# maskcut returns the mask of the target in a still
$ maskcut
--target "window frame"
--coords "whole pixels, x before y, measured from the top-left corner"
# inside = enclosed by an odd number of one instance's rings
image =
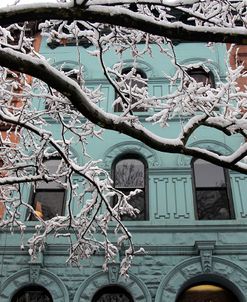
[[[149,176],[148,168],[148,164],[144,157],[139,154],[135,153],[123,153],[125,154],[121,154],[115,158],[112,164],[111,171],[112,178],[114,183],[114,189],[115,187],[115,183],[116,167],[119,162],[123,160],[129,159],[132,160],[132,159],[139,160],[144,166],[144,188],[143,192],[144,198],[144,219],[136,219],[136,217],[132,216],[128,216],[127,215],[128,219],[122,219],[125,221],[131,221],[136,222],[145,221],[149,221],[150,217],[149,216],[149,187],[148,174]],[[132,191],[139,188],[140,187],[133,187],[129,188],[126,188],[126,191]],[[115,204],[116,202],[116,197],[114,197],[112,203]],[[121,188],[117,188],[118,190],[122,192]]]
[[[43,187],[39,188],[36,183],[35,189],[33,184],[31,187],[31,192],[29,198],[29,203],[33,208],[35,211],[35,197],[37,193],[42,192],[63,192],[63,198],[61,202],[62,203],[61,210],[61,214],[59,215],[64,215],[65,210],[66,206],[66,200],[67,190],[61,186],[59,186],[55,181],[55,186],[53,186],[45,188]],[[31,221],[37,221],[34,214],[30,211],[28,211],[27,214],[26,220]],[[63,160],[59,157],[55,156],[45,160],[44,162],[48,162],[54,160],[58,160],[60,161]],[[52,182],[48,183],[50,184],[54,183]]]
[[[148,80],[147,74],[146,74],[144,70],[140,68],[136,68],[136,75],[140,75],[142,79],[147,80]],[[124,111],[120,103],[116,103],[118,104],[115,104],[113,109],[114,113],[119,113],[124,112]],[[148,111],[148,109],[143,108],[139,108],[135,107],[132,111],[138,113],[144,113]],[[121,73],[122,75],[125,74],[129,73],[132,69],[134,67],[129,66],[129,67],[124,68]],[[117,90],[115,88],[115,96],[114,94],[115,100],[119,97],[119,94]],[[146,85],[142,87],[144,87],[148,88],[148,84],[146,82]],[[129,97],[127,93],[123,93],[123,95],[127,95],[127,97]],[[118,81],[118,78],[115,80]],[[133,105],[135,103],[134,101]]]
[[[211,88],[215,88],[215,80],[214,75],[210,69],[207,73],[203,67],[199,67],[197,68],[189,68],[187,71],[187,73],[189,76],[190,77],[198,83],[204,83],[198,81],[193,77],[193,73],[198,74],[205,75],[209,81],[208,82],[206,85],[210,84]]]
[[[195,219],[199,221],[217,221],[232,220],[236,219],[234,208],[232,193],[231,186],[230,178],[228,169],[211,163],[203,159],[197,158],[193,158],[191,161],[192,181],[193,201],[194,207]],[[210,164],[214,165],[220,169],[223,169],[223,172],[225,183],[224,189],[226,193],[228,201],[229,218],[225,219],[200,219],[198,216],[198,212],[197,191],[196,182],[195,171],[194,167],[197,160],[202,160]],[[213,189],[217,189],[217,187],[219,191],[224,190],[219,187],[214,186],[216,187],[204,187],[203,190],[205,191],[209,191]],[[203,187],[197,187],[199,188],[197,189],[201,188]]]

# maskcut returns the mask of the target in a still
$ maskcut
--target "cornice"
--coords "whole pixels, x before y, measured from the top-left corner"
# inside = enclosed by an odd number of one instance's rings
[[[199,254],[198,248],[195,244],[191,245],[183,245],[179,244],[175,245],[144,245],[139,244],[135,245],[135,249],[144,248],[145,252],[146,253],[136,254],[136,257],[151,256],[169,256],[173,255],[188,256],[198,256]],[[223,256],[225,255],[229,256],[238,254],[239,255],[247,255],[247,243],[243,244],[219,244],[218,245],[216,241],[213,251],[213,255]],[[49,255],[64,256],[68,255],[69,244],[47,244],[47,246],[43,253],[44,258]],[[2,254],[10,256],[12,255],[25,256],[29,257],[28,249],[20,251],[20,246],[0,246],[0,257]],[[104,252],[100,251],[94,256],[104,256]],[[121,254],[125,253],[120,251],[120,255]]]
[[[162,234],[174,232],[175,233],[218,233],[238,233],[247,232],[247,226],[245,219],[242,224],[234,220],[224,221],[197,221],[193,224],[189,224],[188,220],[183,223],[180,222],[178,226],[174,220],[174,224],[169,224],[162,218],[159,224],[155,221],[125,221],[125,224],[129,231],[135,233],[158,233],[156,234],[162,233]],[[34,232],[35,222],[29,222],[26,229],[25,234],[29,234]],[[10,235],[10,231],[6,230],[0,230],[0,235],[7,234],[11,236],[20,236],[17,228],[14,235]],[[110,224],[109,228],[109,232],[114,232],[115,226]]]

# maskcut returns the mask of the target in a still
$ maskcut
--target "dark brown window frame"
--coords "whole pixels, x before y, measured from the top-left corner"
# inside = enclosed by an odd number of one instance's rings
[[[61,211],[60,215],[63,215],[65,210],[66,193],[66,189],[61,186],[58,186],[57,183],[53,182],[57,185],[56,186],[44,188],[40,187],[42,188],[32,186],[31,191],[30,198],[30,202],[29,202],[35,210],[35,196],[40,192],[45,192],[49,193],[56,192],[63,192],[63,198],[61,201],[62,204]],[[35,221],[37,220],[35,216],[31,213],[28,213],[27,220],[31,221]],[[46,160],[47,162],[50,160],[60,160],[62,159],[56,156]],[[51,181],[50,184],[52,183]]]
[[[228,169],[216,165],[214,165],[220,169],[223,169],[225,183],[225,187],[196,187],[196,182],[195,171],[194,167],[195,163],[198,159],[199,158],[193,158],[191,162],[192,178],[192,186],[194,205],[195,217],[197,220],[204,221],[208,220],[206,221],[230,220],[234,220],[235,218],[235,214],[232,195],[230,179],[229,173]],[[228,208],[230,216],[229,218],[223,219],[200,219],[198,215],[198,204],[196,191],[203,191],[211,191],[215,190],[219,191],[223,191],[225,190],[227,198],[229,208]],[[207,162],[206,160],[203,161]]]
[[[206,71],[201,67],[197,68],[191,68],[187,70],[187,74],[197,82],[198,82],[194,76],[199,75],[206,76],[204,77],[208,79],[208,83],[205,84],[210,84],[212,88],[215,88],[215,81],[213,73],[210,71]]]

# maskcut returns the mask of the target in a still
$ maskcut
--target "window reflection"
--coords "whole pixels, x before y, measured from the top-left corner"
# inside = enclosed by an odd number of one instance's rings
[[[212,220],[217,219],[221,220],[228,219],[233,219],[234,217],[230,195],[230,185],[227,173],[227,171],[221,167],[215,165],[205,161],[201,159],[196,159],[193,163],[194,181],[197,216],[199,220]]]
[[[63,214],[65,195],[66,192],[64,188],[61,183],[66,180],[64,176],[59,179],[60,183],[55,181],[50,182],[40,181],[37,183],[35,191],[32,195],[32,204],[35,211],[36,215],[45,220],[48,220],[52,218],[57,215],[61,215]],[[62,159],[57,158],[55,159],[48,160],[44,163],[49,174],[50,175],[56,173],[59,165]],[[29,220],[36,220],[37,218],[32,214]]]
[[[141,192],[132,197],[129,202],[133,207],[138,209],[139,213],[134,217],[128,216],[126,215],[122,216],[122,219],[127,220],[143,220],[147,219],[147,211],[146,207],[147,202],[146,197],[146,168],[144,163],[142,160],[135,157],[131,157],[126,156],[126,157],[119,160],[115,163],[114,168],[114,183],[116,188],[121,191],[126,195],[127,195],[132,191],[140,188]]]
[[[115,187],[118,188],[126,188],[133,187],[144,188],[144,165],[140,160],[127,158],[129,159],[124,159],[117,162],[115,170]]]

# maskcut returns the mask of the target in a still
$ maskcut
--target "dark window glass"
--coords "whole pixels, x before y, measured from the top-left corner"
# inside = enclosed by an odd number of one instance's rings
[[[230,196],[230,186],[228,174],[227,170],[215,165],[201,159],[193,160],[194,185],[195,187],[195,193],[197,216],[199,220],[214,220],[233,219],[234,217],[232,206],[232,202]]]
[[[92,300],[92,302],[134,302],[134,301],[129,293],[123,288],[119,286],[107,286],[98,291],[94,296]]]
[[[197,83],[201,82],[205,85],[209,84],[213,87],[215,86],[214,84],[214,80],[212,74],[210,72],[206,72],[204,69],[200,68],[189,69],[188,72],[189,76],[193,78]]]
[[[135,76],[125,81],[125,85],[124,89],[122,86],[121,90],[122,94],[129,98],[130,103],[133,104],[139,101],[138,97],[134,95],[143,88],[147,86],[146,85],[145,79],[147,79],[147,77],[145,73],[141,70],[137,70]],[[123,106],[122,108],[123,105],[126,109],[128,105],[123,102],[123,104],[119,103],[115,105],[114,110],[116,112],[122,112],[123,110]],[[137,112],[142,112],[147,110],[145,108],[136,106],[132,110],[132,111]],[[128,74],[131,70],[130,68],[123,70],[123,74]],[[116,98],[119,96],[116,92]]]
[[[12,299],[11,302],[52,302],[52,299],[50,294],[45,288],[38,286],[30,286],[26,287],[17,292]]]
[[[122,217],[125,220],[147,220],[147,212],[146,183],[146,167],[143,161],[137,158],[133,157],[125,157],[117,161],[114,166],[114,180],[115,188],[121,191],[126,195],[132,191],[136,189],[143,190],[131,198],[129,202],[131,205],[139,210],[139,213],[134,217],[128,216],[126,215]]]
[[[46,220],[50,219],[57,215],[61,215],[63,214],[65,195],[65,190],[60,183],[56,182],[52,182],[46,183],[45,181],[41,181],[37,183],[35,192],[33,192],[32,204],[35,210],[37,215]],[[48,160],[45,164],[50,176],[51,175],[56,172],[59,165],[62,159],[53,159],[52,160]],[[36,217],[34,215],[30,215],[30,220],[36,220]],[[58,181],[64,182],[66,178],[62,178]]]

